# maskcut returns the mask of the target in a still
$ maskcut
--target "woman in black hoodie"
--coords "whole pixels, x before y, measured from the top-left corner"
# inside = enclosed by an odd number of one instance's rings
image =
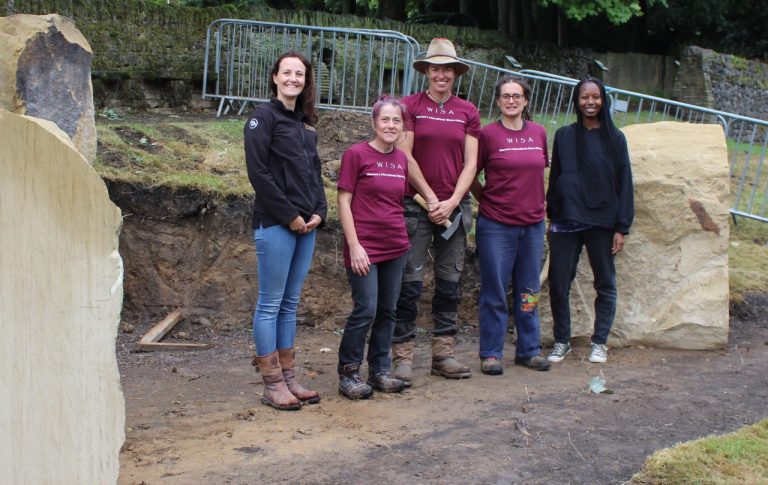
[[[547,195],[547,214],[549,221],[550,265],[549,272],[550,302],[554,323],[555,346],[548,359],[553,362],[560,362],[570,351],[571,330],[569,296],[571,283],[575,276],[581,250],[586,245],[596,290],[594,331],[591,338],[592,350],[589,358],[590,362],[603,363],[607,361],[607,339],[615,317],[617,293],[614,258],[623,248],[634,214],[632,174],[625,136],[615,126],[610,115],[610,103],[602,81],[588,77],[579,82],[574,89],[572,100],[577,117],[577,122],[559,129],[555,135]]]

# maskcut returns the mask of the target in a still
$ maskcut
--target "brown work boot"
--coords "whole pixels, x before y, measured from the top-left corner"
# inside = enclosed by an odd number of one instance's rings
[[[440,335],[432,337],[432,363],[431,374],[445,377],[451,379],[471,378],[471,370],[466,366],[458,362],[454,356],[454,336],[450,335]]]
[[[393,343],[391,348],[392,354],[392,363],[393,367],[392,376],[397,379],[402,380],[406,387],[412,387],[412,370],[414,350],[415,345],[413,340],[409,340],[405,342]]]
[[[304,404],[314,404],[320,402],[320,396],[316,391],[303,388],[296,380],[294,372],[295,360],[295,350],[292,348],[278,350],[280,364],[282,369],[282,373],[287,387],[290,392]]]
[[[264,384],[264,392],[260,402],[280,410],[297,410],[301,408],[301,403],[288,389],[285,383],[277,351],[265,356],[253,356],[252,363],[261,374]]]

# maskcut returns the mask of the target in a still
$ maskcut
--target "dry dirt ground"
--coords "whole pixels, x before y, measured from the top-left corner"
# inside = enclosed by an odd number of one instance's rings
[[[597,484],[620,483],[640,469],[646,457],[655,450],[705,435],[730,431],[768,416],[768,295],[750,295],[744,304],[733,308],[728,348],[716,351],[681,351],[641,348],[611,349],[607,365],[588,364],[586,342],[579,342],[571,356],[548,372],[536,372],[507,363],[504,376],[483,376],[479,370],[476,316],[477,278],[469,253],[460,316],[465,325],[457,349],[460,359],[472,365],[473,377],[459,382],[431,376],[427,315],[421,315],[414,387],[399,395],[376,394],[371,400],[354,402],[338,396],[336,366],[339,331],[350,305],[346,280],[338,263],[341,238],[337,226],[319,232],[315,263],[305,288],[300,319],[317,326],[299,326],[297,368],[301,381],[322,393],[322,401],[296,412],[279,412],[260,404],[261,378],[250,365],[253,346],[248,324],[256,293],[255,260],[250,233],[247,201],[237,200],[217,206],[194,191],[172,193],[109,182],[110,195],[123,210],[124,223],[120,246],[126,269],[125,302],[117,353],[127,411],[126,440],[120,456],[120,484],[239,484],[286,483],[308,484],[383,483]],[[187,316],[166,339],[212,343],[212,348],[203,351],[135,353],[132,347],[163,315],[180,306]],[[319,149],[325,163],[338,158],[343,148],[367,134],[360,119],[341,114],[318,126],[322,139],[331,141]],[[612,394],[588,394],[589,379],[602,374]],[[513,337],[510,333],[506,353],[513,357]],[[331,177],[334,165],[326,163],[325,169]]]
[[[507,363],[503,376],[485,376],[479,372],[476,330],[463,333],[457,355],[472,366],[473,378],[456,382],[429,375],[428,337],[424,335],[418,340],[415,385],[401,395],[376,394],[370,400],[353,402],[337,395],[336,361],[339,336],[329,330],[300,327],[298,361],[302,380],[323,394],[322,402],[294,412],[281,412],[260,404],[261,380],[248,363],[253,349],[250,332],[242,328],[210,338],[213,349],[186,353],[130,353],[131,339],[123,336],[117,350],[127,406],[126,441],[120,456],[120,484],[232,484],[287,483],[316,484],[379,482],[387,483],[596,484],[619,483],[630,478],[652,451],[711,433],[728,432],[766,417],[768,409],[768,297],[754,294],[733,318],[728,349],[717,351],[681,351],[641,348],[611,349],[607,365],[593,365],[586,362],[587,348],[582,344],[563,362],[548,372],[536,372]],[[613,394],[587,393],[589,379],[602,374]]]

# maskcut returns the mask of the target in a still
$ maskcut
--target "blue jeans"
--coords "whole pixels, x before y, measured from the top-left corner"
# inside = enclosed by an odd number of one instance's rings
[[[553,329],[555,341],[559,343],[568,343],[571,338],[571,325],[569,299],[571,284],[575,276],[582,248],[586,246],[590,264],[594,278],[594,288],[597,294],[594,304],[595,314],[594,328],[591,343],[605,344],[612,326],[616,309],[617,292],[614,259],[612,252],[612,246],[614,231],[610,229],[592,228],[575,232],[551,232],[550,237],[550,261],[549,274],[550,302],[554,325]]]
[[[480,270],[481,288],[479,298],[480,358],[502,357],[505,336],[507,332],[509,313],[507,301],[507,290],[511,280],[513,289],[514,320],[517,333],[516,356],[522,359],[538,355],[541,349],[538,307],[540,288],[540,276],[545,226],[544,221],[527,226],[511,226],[496,222],[479,215],[477,220],[476,241]]]
[[[275,351],[294,347],[296,328],[296,314],[302,287],[310,267],[315,241],[315,230],[303,235],[295,233],[285,226],[275,225],[266,228],[262,226],[254,231],[254,235],[258,264],[258,276],[259,284],[258,299],[253,319],[253,334],[258,356],[265,356]]]
[[[339,362],[338,367],[340,374],[344,365],[356,363],[361,365],[364,354],[366,337],[369,329],[371,331],[368,348],[367,360],[370,373],[388,371],[390,367],[389,355],[395,323],[395,310],[408,253],[394,259],[372,264],[368,275],[360,276],[355,274],[347,267],[347,274],[352,293],[354,308],[349,316],[342,337],[339,349]]]

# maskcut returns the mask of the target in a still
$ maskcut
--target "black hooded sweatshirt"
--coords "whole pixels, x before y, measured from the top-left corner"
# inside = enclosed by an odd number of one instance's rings
[[[577,131],[581,128],[575,123],[558,129],[555,135],[548,186],[546,197],[548,218],[554,223],[576,223],[608,229],[627,235],[634,216],[633,182],[626,140],[623,133],[616,129],[611,143],[603,143],[600,129],[583,129],[583,161],[579,164],[578,155]]]
[[[300,214],[307,222],[313,214],[320,215],[324,224],[327,214],[327,203],[321,176],[321,166],[316,147],[318,134],[299,110],[289,111],[276,97],[256,107],[244,128],[244,143],[248,176],[255,193],[254,209],[252,223],[254,229],[278,225],[287,225]]]

